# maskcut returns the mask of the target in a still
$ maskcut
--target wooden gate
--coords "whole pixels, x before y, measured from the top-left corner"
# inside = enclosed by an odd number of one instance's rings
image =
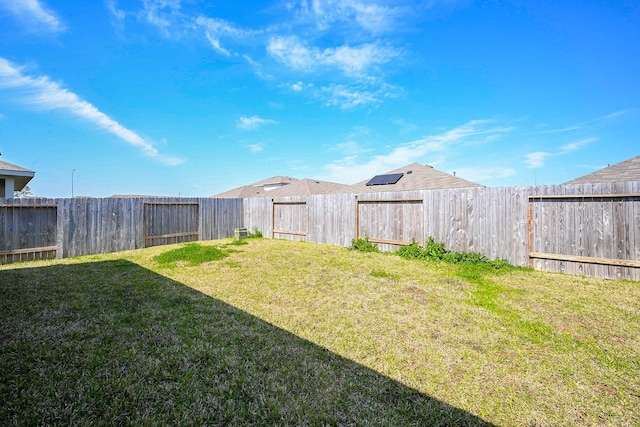
[[[540,269],[609,278],[627,278],[637,280],[640,276],[640,194],[604,194],[600,195],[541,195],[529,196],[528,232],[529,248],[529,265]]]
[[[299,202],[274,202],[272,204],[272,234],[273,238],[284,238],[292,240],[304,240],[308,234],[309,220],[307,202],[303,201]]]
[[[424,245],[424,208],[422,199],[404,199],[380,200],[358,200],[356,208],[356,238],[367,238],[372,242],[392,246],[384,249],[392,250],[398,248],[394,246],[410,244],[414,240],[420,244]]]
[[[57,219],[57,205],[46,203],[25,204],[24,200],[19,200],[14,204],[9,201],[0,207],[0,263],[7,263],[40,259],[50,259],[56,257]]]
[[[144,226],[143,235],[144,247],[195,241],[199,239],[199,203],[160,202],[144,202]]]

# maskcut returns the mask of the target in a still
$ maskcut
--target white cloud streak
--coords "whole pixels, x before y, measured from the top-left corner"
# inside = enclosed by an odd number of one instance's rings
[[[395,22],[406,11],[398,7],[391,7],[371,1],[347,0],[314,0],[310,1],[302,0],[288,5],[298,17],[304,20],[310,21],[320,30],[326,30],[333,25],[339,23],[357,26],[371,33],[378,33],[395,29]]]
[[[538,168],[543,166],[545,161],[549,157],[554,154],[547,152],[533,152],[527,154],[525,162],[528,168]]]
[[[242,117],[238,119],[236,123],[236,127],[243,130],[253,130],[263,125],[277,123],[275,120],[261,118],[257,116],[250,117]]]
[[[295,36],[277,36],[270,39],[267,46],[268,53],[278,61],[296,70],[311,72],[323,67],[338,68],[348,76],[362,76],[373,66],[386,63],[399,55],[394,49],[382,46],[375,43],[364,44],[357,47],[353,47],[345,45],[334,48],[327,48],[323,50],[316,47],[306,45]]]
[[[550,152],[541,152],[543,151],[527,153],[525,163],[528,168],[539,168],[544,166],[545,162],[548,158],[564,155],[578,150],[589,144],[600,140],[596,137],[589,137],[578,141],[561,146],[559,151],[554,153]]]
[[[222,19],[212,18],[202,16],[198,16],[195,20],[195,26],[204,30],[205,36],[213,48],[218,52],[225,56],[239,55],[235,53],[232,53],[229,49],[222,46],[221,39],[226,39],[235,42],[246,40],[251,37],[261,33],[261,31],[244,29],[237,26],[232,23]]]
[[[324,167],[328,174],[319,179],[330,181],[354,183],[384,171],[392,170],[410,163],[418,161],[428,155],[432,156],[445,152],[453,146],[461,145],[470,139],[475,138],[479,135],[487,135],[494,134],[499,135],[509,132],[513,128],[507,128],[491,126],[491,120],[473,120],[463,125],[440,134],[429,136],[398,146],[388,153],[375,156],[367,162],[359,163],[356,155],[347,156]]]
[[[56,13],[54,12],[37,0],[0,0],[0,6],[6,10],[23,24],[27,30],[36,33],[56,33],[65,31],[66,27]]]
[[[139,149],[146,155],[157,159],[167,164],[178,164],[184,162],[180,159],[161,155],[156,148],[135,132],[123,126],[98,109],[90,103],[79,98],[76,94],[65,89],[58,83],[45,76],[34,77],[23,74],[22,68],[16,66],[4,58],[0,58],[0,88],[4,88],[17,91],[23,104],[38,110],[60,110],[87,121],[121,139],[127,143]]]

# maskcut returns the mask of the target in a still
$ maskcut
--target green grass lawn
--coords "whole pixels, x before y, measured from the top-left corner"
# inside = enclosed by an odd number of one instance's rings
[[[640,425],[640,282],[600,280],[520,269],[495,269],[402,259],[396,255],[359,252],[333,246],[256,238],[234,245],[228,240],[203,242],[186,251],[183,244],[105,255],[0,266],[0,425],[484,425]]]

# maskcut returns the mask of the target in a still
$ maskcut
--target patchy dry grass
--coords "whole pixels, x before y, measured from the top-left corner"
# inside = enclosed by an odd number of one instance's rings
[[[250,238],[249,244],[229,247],[230,241],[200,242],[202,246],[218,247],[227,257],[203,259],[192,265],[188,259],[161,263],[154,257],[181,247],[159,247],[116,254],[0,267],[0,425],[61,424],[362,425],[473,425],[487,423],[499,425],[640,425],[640,282],[616,282],[520,270],[497,273],[477,267],[406,260],[393,255],[352,251],[343,248],[296,242]]]

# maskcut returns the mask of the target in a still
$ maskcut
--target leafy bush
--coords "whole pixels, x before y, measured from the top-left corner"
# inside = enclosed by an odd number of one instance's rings
[[[368,237],[363,239],[362,238],[352,239],[352,244],[351,249],[363,252],[380,252],[380,251],[376,244],[369,241]]]
[[[254,232],[248,232],[247,237],[250,238],[262,238],[263,236],[263,235],[260,230],[259,231],[257,227],[255,227],[253,231]]]
[[[423,248],[419,245],[420,244],[413,239],[410,245],[403,246],[395,253],[403,258],[412,259],[421,259],[423,256]]]
[[[430,236],[423,250],[422,259],[438,260],[442,260],[446,254],[450,252],[446,248],[444,243],[435,242],[434,238]]]
[[[436,242],[433,237],[429,237],[424,247],[421,247],[414,239],[410,245],[402,246],[395,254],[408,259],[418,259],[434,261],[443,261],[454,264],[481,265],[491,266],[496,269],[500,269],[512,266],[506,259],[491,260],[483,254],[476,252],[452,252],[446,249],[445,244],[440,242]]]

